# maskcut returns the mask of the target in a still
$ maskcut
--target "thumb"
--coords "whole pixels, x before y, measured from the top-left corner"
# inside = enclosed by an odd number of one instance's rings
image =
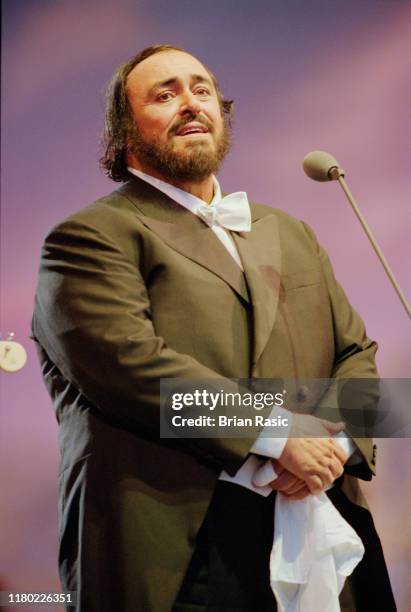
[[[323,419],[322,418],[322,423],[330,435],[333,435],[338,433],[344,430],[345,428],[345,424],[344,422],[340,422],[334,423],[330,421]]]

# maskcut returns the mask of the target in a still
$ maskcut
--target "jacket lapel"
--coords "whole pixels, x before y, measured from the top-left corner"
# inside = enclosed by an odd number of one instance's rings
[[[194,214],[177,203],[165,194],[141,180],[136,178],[122,186],[118,191],[132,202],[141,221],[154,232],[161,237],[164,242],[174,250],[214,273],[231,286],[246,302],[250,301],[244,275],[237,264],[210,228]]]
[[[277,217],[273,214],[253,221],[251,233],[232,233],[243,264],[244,274],[211,229],[195,215],[163,193],[142,180],[136,178],[121,187],[118,191],[132,202],[140,220],[174,250],[214,273],[231,286],[244,301],[252,303],[254,326],[253,368],[256,366],[270,336],[276,317],[280,293],[281,269],[281,252]]]
[[[252,303],[254,324],[254,347],[252,368],[256,366],[272,331],[277,312],[280,293],[281,269],[281,253],[278,224],[277,219],[274,214],[265,216],[253,223],[252,232],[233,235],[241,257],[248,286],[250,291]]]

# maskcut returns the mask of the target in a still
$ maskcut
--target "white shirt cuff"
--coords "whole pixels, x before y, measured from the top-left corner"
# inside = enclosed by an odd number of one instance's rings
[[[281,455],[287,442],[292,422],[292,413],[282,407],[274,406],[270,414],[269,419],[273,419],[281,417],[288,420],[288,425],[281,428],[282,437],[269,437],[268,432],[272,431],[272,427],[264,427],[255,441],[249,452],[266,457],[278,459]]]
[[[354,465],[362,462],[364,459],[361,453],[352,440],[345,432],[341,432],[333,436],[347,454],[348,455],[348,459],[346,463],[349,465]]]

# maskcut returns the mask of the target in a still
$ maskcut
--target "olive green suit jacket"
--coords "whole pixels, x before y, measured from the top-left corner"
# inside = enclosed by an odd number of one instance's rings
[[[254,438],[167,441],[159,437],[159,378],[283,378],[294,379],[339,377],[375,378],[375,344],[366,337],[364,326],[334,278],[328,258],[307,226],[282,212],[260,205],[252,205],[252,232],[232,234],[243,263],[244,274],[208,226],[190,212],[140,179],[133,179],[108,196],[68,218],[49,233],[43,249],[33,323],[44,378],[53,400],[60,427],[60,572],[64,588],[79,591],[78,611],[108,610],[165,612],[171,609],[183,577],[221,468],[233,475],[246,458]],[[356,467],[356,476],[369,479],[374,470],[375,452],[369,439],[356,440],[366,460]],[[325,401],[306,393],[298,395],[301,409],[318,415]],[[362,503],[356,479],[347,475],[344,485],[352,500]]]

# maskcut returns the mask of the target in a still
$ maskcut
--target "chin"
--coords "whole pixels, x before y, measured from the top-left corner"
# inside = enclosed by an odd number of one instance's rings
[[[194,152],[192,151],[197,151],[211,154],[212,156],[215,152],[215,146],[212,144],[208,142],[204,141],[200,142],[201,141],[193,142],[194,141],[185,143],[184,149],[183,150],[187,152],[187,151]]]

